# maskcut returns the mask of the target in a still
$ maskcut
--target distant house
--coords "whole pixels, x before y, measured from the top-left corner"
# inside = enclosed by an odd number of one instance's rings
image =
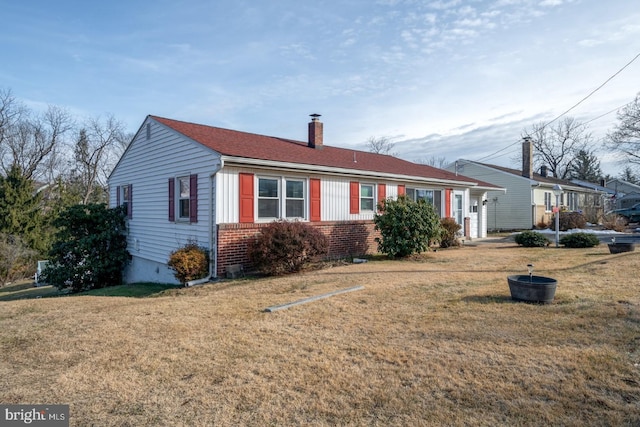
[[[564,190],[558,202],[563,210],[578,211],[584,213],[588,221],[597,221],[604,213],[604,202],[607,197],[606,192],[549,176],[547,168],[543,166],[537,174],[533,170],[533,146],[531,141],[527,139],[523,142],[523,164],[520,170],[461,159],[445,168],[473,178],[485,180],[506,189],[506,193],[488,191],[487,199],[488,230],[515,230],[530,229],[542,223],[549,224],[553,217],[553,209],[556,205],[556,199],[552,188],[557,184]]]
[[[621,209],[628,208],[640,202],[640,186],[620,179],[613,179],[603,184],[613,192],[614,208]]]
[[[240,265],[250,267],[247,251],[248,244],[267,223],[280,219],[305,221],[320,229],[330,240],[329,257],[355,256],[377,251],[373,220],[378,201],[404,194],[414,199],[424,199],[433,204],[442,217],[454,217],[469,238],[486,237],[487,217],[483,203],[487,191],[499,189],[495,185],[432,167],[413,163],[390,156],[323,145],[323,123],[314,115],[308,126],[308,141],[304,142],[243,132],[151,116],[147,117],[109,177],[110,206],[126,205],[128,214],[128,247],[133,260],[125,273],[125,281],[176,282],[166,263],[172,251],[192,240],[211,250],[211,276],[224,275],[228,267]]]

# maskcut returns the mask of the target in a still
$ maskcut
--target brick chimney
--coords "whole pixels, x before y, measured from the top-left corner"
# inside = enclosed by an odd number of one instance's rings
[[[531,137],[525,137],[522,144],[522,176],[531,179],[533,176],[533,141]]]
[[[318,120],[321,115],[317,114],[311,114],[312,120],[308,125],[308,147],[316,149],[323,149],[323,123]]]
[[[540,174],[541,176],[546,178],[548,175],[548,169],[546,165],[542,165],[540,168]]]

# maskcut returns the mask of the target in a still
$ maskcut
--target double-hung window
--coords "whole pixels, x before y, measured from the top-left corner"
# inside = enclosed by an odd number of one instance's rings
[[[117,206],[123,206],[125,211],[128,218],[132,218],[132,188],[131,184],[126,185],[117,186]]]
[[[173,178],[169,178],[168,183],[168,219],[172,222],[186,222],[193,223],[197,222],[197,186],[197,174],[190,174],[192,175],[180,176]]]
[[[304,190],[305,186],[305,182],[301,180],[292,180],[286,179],[286,198],[285,203],[286,207],[285,210],[287,218],[305,218],[305,194]]]
[[[574,192],[571,192],[567,193],[567,201],[568,207],[570,211],[576,211],[579,209],[578,202],[578,194]]]
[[[545,211],[548,212],[552,211],[552,195],[550,192],[546,192],[544,193],[545,205]]]
[[[190,216],[190,180],[188,176],[184,177],[178,177],[179,200],[178,201],[178,215],[179,219],[184,220],[188,220]]]
[[[306,218],[307,195],[306,190],[307,184],[305,180],[280,177],[258,177],[258,193],[257,197],[258,211],[258,219],[265,219],[285,218],[290,219],[302,219]]]
[[[428,203],[434,205],[434,191],[420,188],[406,188],[406,196],[415,201],[423,200]]]
[[[258,178],[258,218],[280,218],[280,213],[279,206],[280,202],[279,197],[280,192],[279,189],[279,179],[273,178]]]
[[[360,184],[360,211],[373,211],[375,206],[374,191],[374,184]]]

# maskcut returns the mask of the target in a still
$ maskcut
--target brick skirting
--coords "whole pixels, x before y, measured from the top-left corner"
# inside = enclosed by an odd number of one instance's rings
[[[309,224],[321,230],[329,239],[329,251],[327,255],[327,259],[335,259],[358,256],[377,252],[377,243],[373,240],[380,235],[375,231],[373,221],[358,220],[360,221],[351,221],[313,222]],[[218,256],[217,271],[218,276],[223,276],[228,265],[241,264],[246,270],[250,270],[251,266],[248,256],[248,244],[260,233],[260,229],[269,224],[243,223],[235,223],[218,225],[217,236],[218,248],[217,252]]]

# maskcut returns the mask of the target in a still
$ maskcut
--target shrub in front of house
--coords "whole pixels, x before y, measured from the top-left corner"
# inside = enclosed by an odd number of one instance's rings
[[[102,204],[73,205],[61,212],[53,224],[57,229],[53,246],[50,252],[49,262],[43,273],[43,282],[50,284],[61,290],[70,288],[71,292],[77,292],[122,284],[122,272],[131,257],[127,251],[126,230],[126,213],[122,207],[110,209]]]
[[[262,229],[256,240],[249,245],[248,255],[254,267],[260,272],[267,275],[281,275],[300,271],[304,265],[314,261],[328,252],[329,245],[328,238],[318,229],[306,223],[295,221],[278,220],[271,223]]]
[[[458,238],[458,234],[462,226],[456,222],[454,218],[442,218],[440,222],[441,227],[440,248],[446,248],[456,246],[460,246],[460,242]]]
[[[598,237],[592,233],[573,233],[562,236],[558,242],[564,246],[568,248],[588,248],[596,246],[600,244]]]
[[[560,212],[559,221],[559,231],[565,231],[573,229],[585,229],[587,222],[585,216],[579,212]],[[550,228],[555,231],[555,216],[550,223]]]
[[[544,247],[549,245],[550,243],[549,239],[541,233],[534,231],[525,231],[515,235],[515,242],[519,245],[526,247]]]
[[[620,215],[613,213],[609,213],[604,216],[602,221],[602,225],[604,229],[609,230],[620,232],[624,232],[628,224],[628,219]]]
[[[423,200],[415,201],[401,194],[396,200],[388,199],[381,201],[378,205],[379,212],[374,217],[375,229],[379,231],[382,236],[375,239],[378,244],[379,251],[392,257],[404,257],[416,253],[426,252],[429,248],[430,243],[439,239],[442,229],[439,216],[432,205]]]
[[[206,277],[209,269],[209,252],[207,248],[199,246],[194,242],[190,242],[171,253],[169,258],[168,265],[174,271],[174,275],[179,282],[184,285],[188,282]]]

